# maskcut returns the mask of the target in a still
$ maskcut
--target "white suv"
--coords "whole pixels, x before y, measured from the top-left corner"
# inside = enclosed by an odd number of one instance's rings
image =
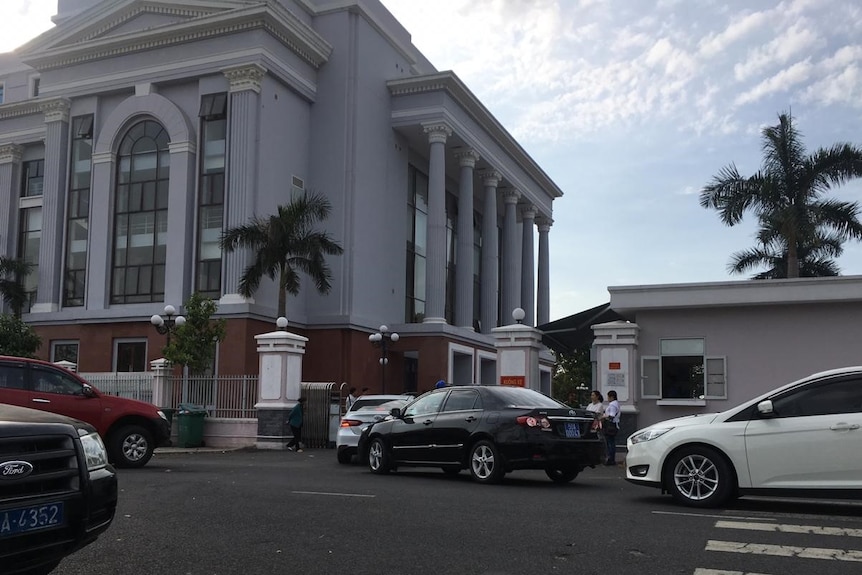
[[[346,464],[350,463],[357,450],[358,442],[363,428],[368,424],[381,420],[389,415],[392,408],[401,407],[413,397],[406,395],[364,395],[359,397],[341,419],[336,438],[337,458],[339,463]]]
[[[723,413],[683,417],[662,422],[638,431],[627,438],[626,479],[634,483],[660,488],[684,504],[701,507],[718,506],[735,496],[750,495],[862,498],[862,367],[850,367],[815,374],[777,389]]]

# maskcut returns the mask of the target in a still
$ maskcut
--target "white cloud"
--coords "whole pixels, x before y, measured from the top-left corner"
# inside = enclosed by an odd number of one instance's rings
[[[742,40],[747,36],[763,27],[768,26],[773,16],[767,11],[746,14],[736,19],[727,26],[722,32],[708,35],[700,44],[700,50],[701,54],[707,57],[714,56],[726,50],[733,45]]]
[[[743,62],[737,63],[734,67],[734,74],[737,81],[745,81],[771,68],[782,66],[800,54],[809,53],[813,47],[824,43],[819,37],[817,33],[811,29],[809,21],[801,20],[776,37],[765,45],[758,46],[748,52],[747,59]]]
[[[0,53],[10,51],[22,45],[53,26],[50,17],[57,13],[57,0],[3,0],[3,18],[0,18]]]

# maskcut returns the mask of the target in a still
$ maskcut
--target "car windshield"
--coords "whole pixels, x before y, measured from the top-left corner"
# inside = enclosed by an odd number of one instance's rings
[[[551,398],[536,391],[524,388],[510,387],[500,387],[496,389],[494,394],[501,403],[508,407],[534,407],[555,408],[568,407],[561,403]]]
[[[379,412],[388,413],[392,408],[401,407],[406,403],[408,398],[403,399],[385,400],[369,400],[368,402],[358,406],[354,406],[350,411],[359,412]]]

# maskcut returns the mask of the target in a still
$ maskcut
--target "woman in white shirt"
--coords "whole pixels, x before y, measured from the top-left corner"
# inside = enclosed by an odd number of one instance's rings
[[[597,390],[592,390],[590,397],[591,403],[586,406],[587,410],[594,413],[596,419],[593,424],[591,430],[597,432],[600,428],[600,420],[604,412],[603,397],[601,393]]]
[[[621,409],[618,400],[616,391],[612,390],[608,392],[608,398],[609,402],[602,417],[603,426],[607,426],[605,434],[607,450],[607,458],[605,465],[612,466],[616,465],[616,441],[615,439],[620,419]]]

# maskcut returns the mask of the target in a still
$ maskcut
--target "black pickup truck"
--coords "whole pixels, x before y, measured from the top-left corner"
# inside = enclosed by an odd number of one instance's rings
[[[116,509],[118,489],[115,471],[108,461],[106,450],[99,435],[91,425],[76,420],[46,412],[0,404],[0,571],[4,575],[43,575],[51,572],[64,557],[91,543],[111,525]]]

